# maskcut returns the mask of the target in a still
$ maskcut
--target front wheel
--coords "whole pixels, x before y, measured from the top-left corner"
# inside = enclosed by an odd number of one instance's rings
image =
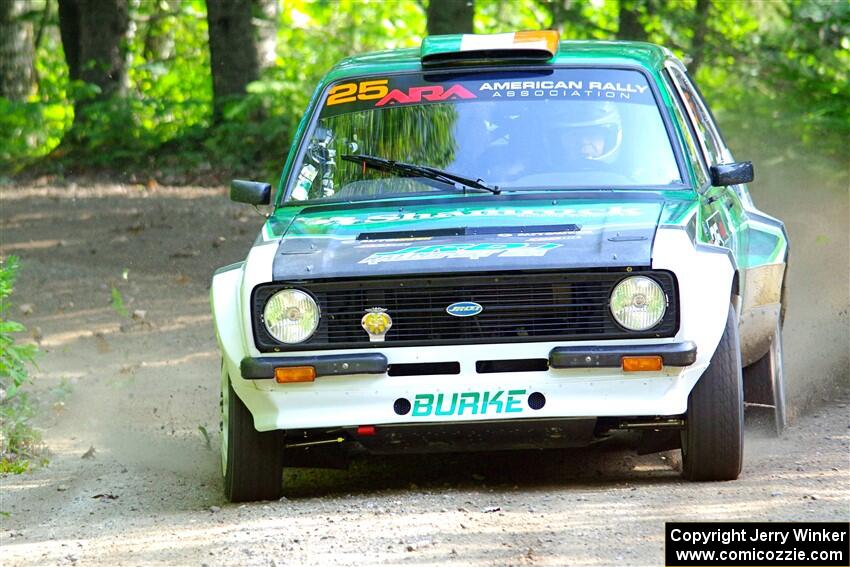
[[[707,369],[699,379],[689,396],[685,430],[682,435],[682,476],[689,480],[704,481],[735,480],[741,472],[743,456],[743,385],[737,319],[734,309],[730,306],[725,331]]]
[[[282,436],[279,431],[259,432],[254,428],[253,417],[240,398],[235,393],[225,370],[222,369],[221,420],[222,466],[225,496],[230,502],[241,502],[279,499],[282,494],[283,450]]]

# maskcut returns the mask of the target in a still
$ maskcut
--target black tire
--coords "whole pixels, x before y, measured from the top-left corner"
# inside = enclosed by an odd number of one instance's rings
[[[279,499],[282,495],[283,451],[282,435],[280,431],[259,432],[255,429],[252,416],[227,379],[226,390],[222,388],[222,395],[228,395],[226,407],[228,418],[226,426],[222,423],[222,433],[227,439],[227,445],[223,455],[225,459],[223,465],[225,497],[232,502],[242,502]]]
[[[769,350],[763,357],[744,369],[743,374],[744,379],[745,401],[749,404],[747,408],[747,418],[748,426],[752,424],[771,433],[778,437],[782,435],[787,423],[785,401],[784,370],[782,344],[782,327],[778,321]]]
[[[690,393],[686,418],[686,426],[682,436],[682,474],[684,478],[694,481],[735,480],[741,472],[743,456],[743,387],[740,350],[736,312],[730,305],[725,331],[708,367]]]

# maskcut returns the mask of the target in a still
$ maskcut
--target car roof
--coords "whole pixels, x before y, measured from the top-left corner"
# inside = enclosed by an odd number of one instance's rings
[[[650,43],[629,41],[581,41],[569,40],[559,42],[559,50],[555,57],[544,65],[561,64],[604,66],[639,66],[652,71],[659,71],[666,60],[675,57],[666,47]],[[334,66],[325,78],[325,82],[351,77],[380,73],[391,73],[421,70],[420,48],[406,48],[365,53],[343,59]],[[462,66],[445,65],[444,69],[462,68]]]

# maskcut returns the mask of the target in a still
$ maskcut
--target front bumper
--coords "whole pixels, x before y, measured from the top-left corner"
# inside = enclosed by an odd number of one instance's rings
[[[608,344],[535,343],[392,348],[382,353],[342,352],[305,355],[250,358],[248,363],[225,358],[232,384],[253,414],[257,430],[315,428],[389,424],[561,418],[620,416],[670,416],[685,413],[688,393],[707,365],[697,360],[687,366],[679,366],[694,346],[673,341]],[[608,366],[611,357],[629,353],[662,355],[666,363],[660,371],[626,373],[618,366]],[[274,367],[315,363],[318,376],[314,382],[282,384],[257,375],[273,376]],[[373,371],[386,358],[386,370],[378,373],[338,374],[343,366],[366,368],[365,353]],[[423,374],[397,373],[397,368],[447,368],[449,373]],[[577,355],[585,366],[558,367]],[[518,365],[517,361],[541,361],[538,367]],[[506,371],[500,373],[498,363],[509,363]],[[242,375],[242,368],[251,369],[249,375]]]
[[[476,370],[480,373],[498,373],[499,363],[503,363],[502,368],[534,367],[543,368],[619,368],[624,357],[661,356],[664,366],[681,367],[689,366],[695,363],[697,350],[696,344],[689,342],[636,345],[555,347],[550,351],[546,364],[537,364],[538,359],[526,359],[487,361],[489,371],[482,372],[481,361],[476,362]],[[355,354],[315,355],[288,357],[244,357],[240,364],[241,377],[247,380],[274,379],[276,368],[311,366],[315,368],[317,377],[342,375],[383,374],[392,372],[387,357],[381,353],[353,353]]]
[[[382,353],[360,353],[340,355],[314,355],[290,357],[247,357],[243,358],[240,364],[241,377],[248,380],[263,379],[273,379],[275,374],[275,368],[286,368],[308,366],[315,367],[316,377],[340,375],[383,374],[388,371],[388,360]]]

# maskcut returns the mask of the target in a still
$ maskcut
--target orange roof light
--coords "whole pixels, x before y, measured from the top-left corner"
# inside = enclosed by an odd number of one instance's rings
[[[540,31],[522,31],[514,33],[513,43],[518,47],[522,47],[532,43],[535,47],[546,49],[554,55],[558,52],[559,35],[558,31],[552,30],[542,30]]]
[[[274,369],[275,379],[277,383],[312,382],[316,379],[316,374],[315,367],[311,366],[299,366],[295,367],[279,367]]]
[[[622,359],[622,369],[626,372],[653,371],[661,371],[663,364],[663,360],[661,356],[624,356]]]

